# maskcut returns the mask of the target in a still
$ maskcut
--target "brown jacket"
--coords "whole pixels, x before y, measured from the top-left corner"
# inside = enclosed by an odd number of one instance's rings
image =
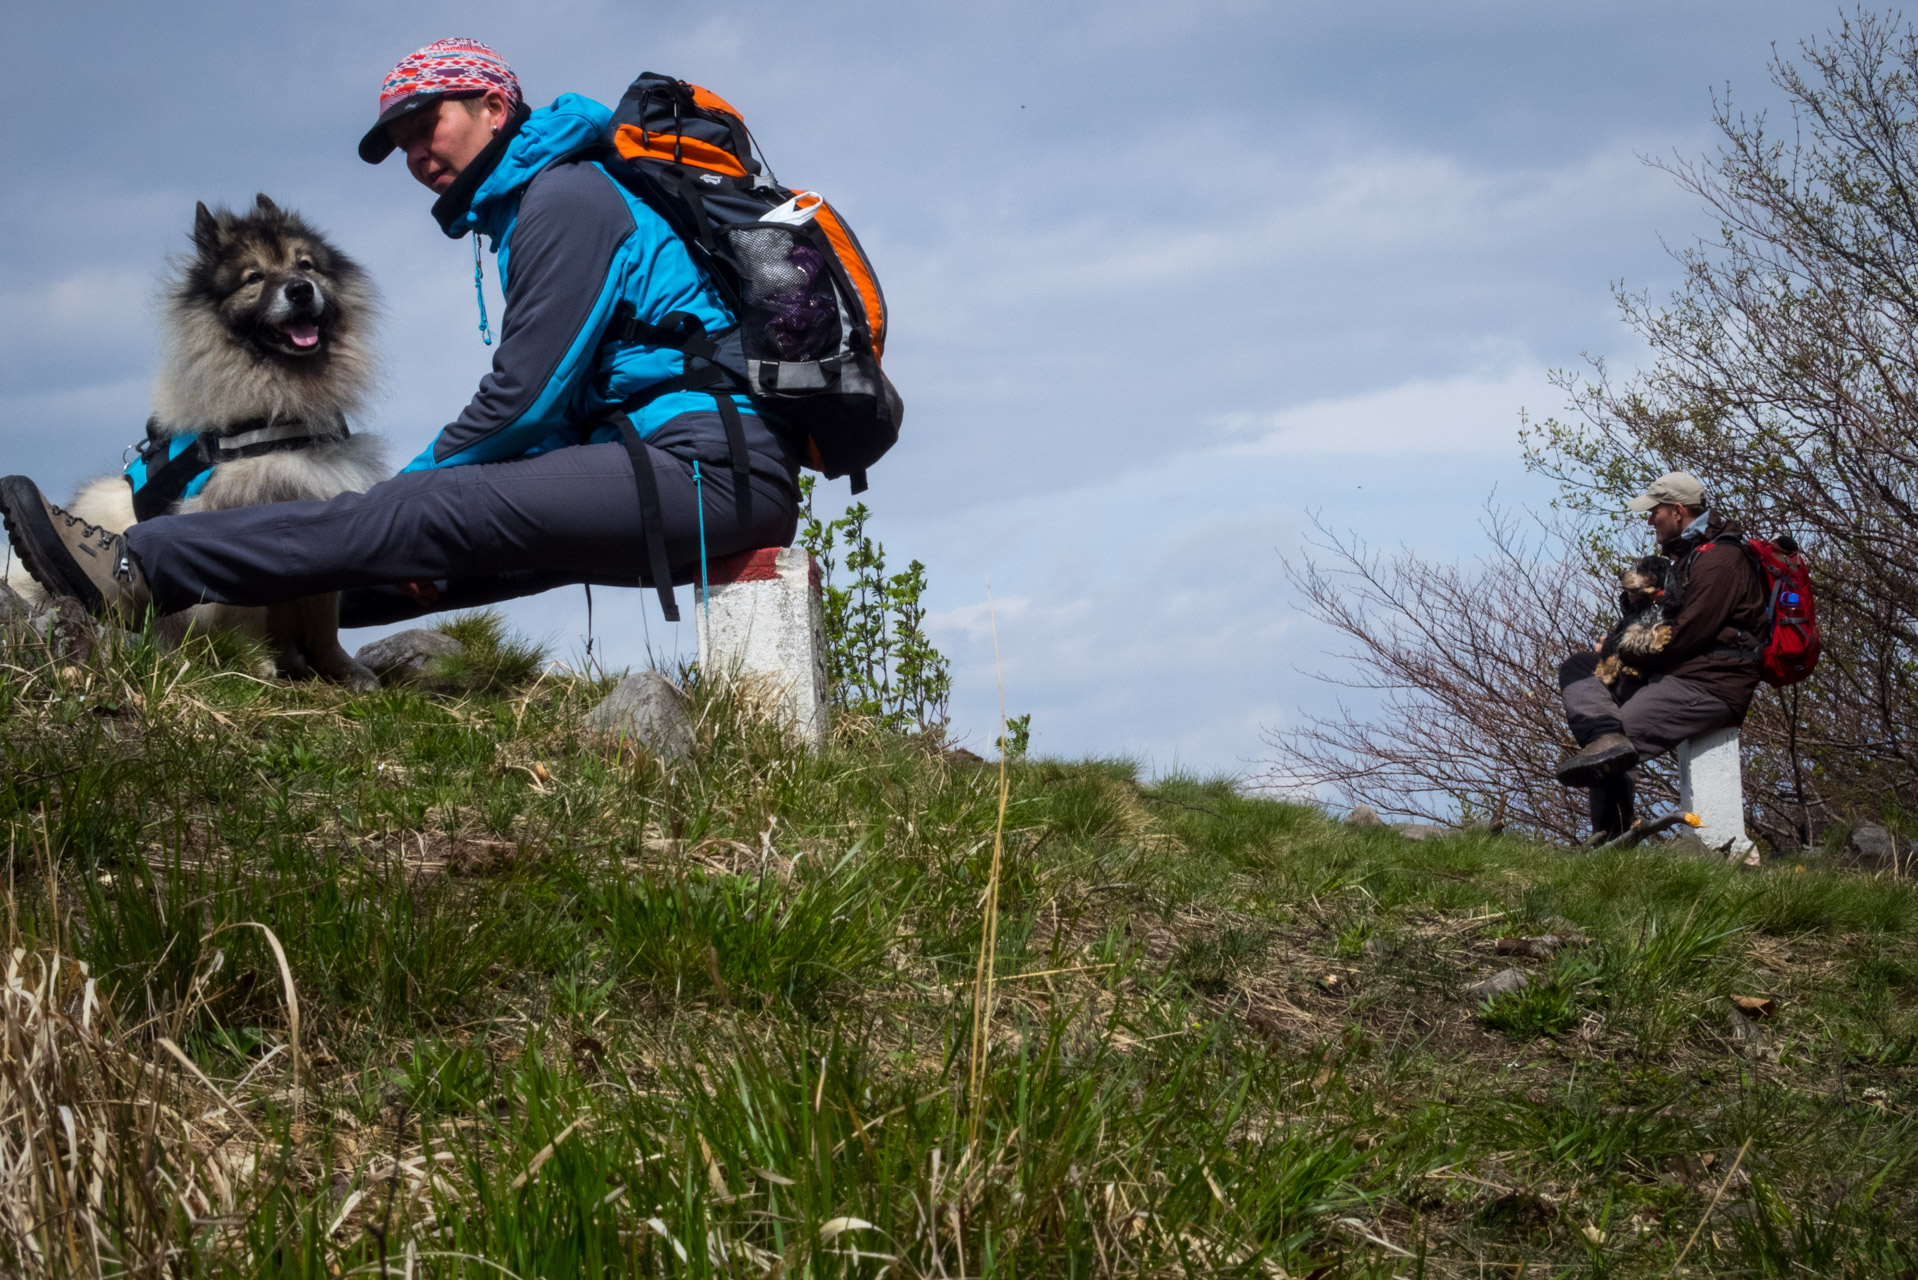
[[[1759,685],[1760,665],[1753,657],[1738,654],[1758,650],[1765,628],[1767,599],[1765,581],[1746,549],[1735,540],[1711,541],[1723,534],[1743,534],[1741,527],[1714,514],[1709,517],[1703,539],[1675,539],[1660,548],[1674,562],[1668,594],[1679,596],[1677,612],[1670,620],[1674,633],[1662,651],[1636,664],[1651,674],[1669,674],[1692,682],[1733,708],[1734,724],[1741,723]]]

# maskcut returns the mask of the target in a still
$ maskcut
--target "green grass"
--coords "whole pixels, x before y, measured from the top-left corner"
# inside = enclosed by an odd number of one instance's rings
[[[0,819],[7,835],[11,945],[79,960],[28,981],[66,1042],[0,1001],[0,1143],[33,1155],[0,1181],[0,1270],[225,1276],[416,1275],[1484,1275],[1667,1275],[1696,1228],[1686,1274],[1900,1276],[1918,1265],[1918,892],[1911,882],[1788,863],[1745,874],[1661,847],[1586,856],[1479,833],[1415,843],[1185,775],[1147,781],[1125,760],[1023,760],[1012,765],[990,1048],[979,1090],[968,1088],[974,969],[998,797],[998,771],[850,721],[822,753],[801,752],[702,690],[692,759],[675,765],[582,736],[581,716],[606,687],[542,668],[542,655],[484,617],[457,622],[471,661],[428,684],[363,696],[252,679],[243,654],[134,645],[78,672],[15,643],[0,666]],[[1561,931],[1570,921],[1591,937],[1542,961],[1497,955],[1497,937]],[[1758,1046],[1732,1034],[1732,994],[1776,996]],[[1521,992],[1480,1003],[1464,987],[1511,964],[1532,975]],[[301,1077],[294,1092],[288,999],[271,931],[300,1007]],[[62,1181],[99,1169],[98,1207]],[[179,1046],[212,1086],[189,1076],[160,1041]]]

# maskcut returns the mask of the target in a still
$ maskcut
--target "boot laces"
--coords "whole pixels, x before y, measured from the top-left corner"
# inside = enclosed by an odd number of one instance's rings
[[[118,536],[100,526],[87,521],[63,508],[56,506],[52,509],[63,518],[69,528],[76,524],[81,526],[81,539],[96,542],[102,549],[111,549],[116,541]]]

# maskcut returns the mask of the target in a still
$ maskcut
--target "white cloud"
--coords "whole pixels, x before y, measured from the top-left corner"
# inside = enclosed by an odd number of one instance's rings
[[[1518,409],[1553,411],[1563,401],[1563,394],[1549,384],[1545,367],[1530,362],[1498,375],[1468,374],[1442,379],[1423,379],[1354,396],[1324,399],[1261,415],[1233,415],[1220,423],[1242,440],[1226,450],[1234,456],[1311,453],[1401,456],[1430,453],[1493,453],[1509,459],[1517,454]]]

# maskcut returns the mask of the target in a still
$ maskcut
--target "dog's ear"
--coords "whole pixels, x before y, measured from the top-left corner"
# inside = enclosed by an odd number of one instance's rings
[[[192,237],[197,248],[203,253],[209,255],[217,253],[221,244],[221,231],[218,221],[203,202],[197,202],[194,226]]]
[[[277,217],[282,216],[282,211],[265,193],[257,193],[256,198],[256,206],[261,213],[270,217]]]

